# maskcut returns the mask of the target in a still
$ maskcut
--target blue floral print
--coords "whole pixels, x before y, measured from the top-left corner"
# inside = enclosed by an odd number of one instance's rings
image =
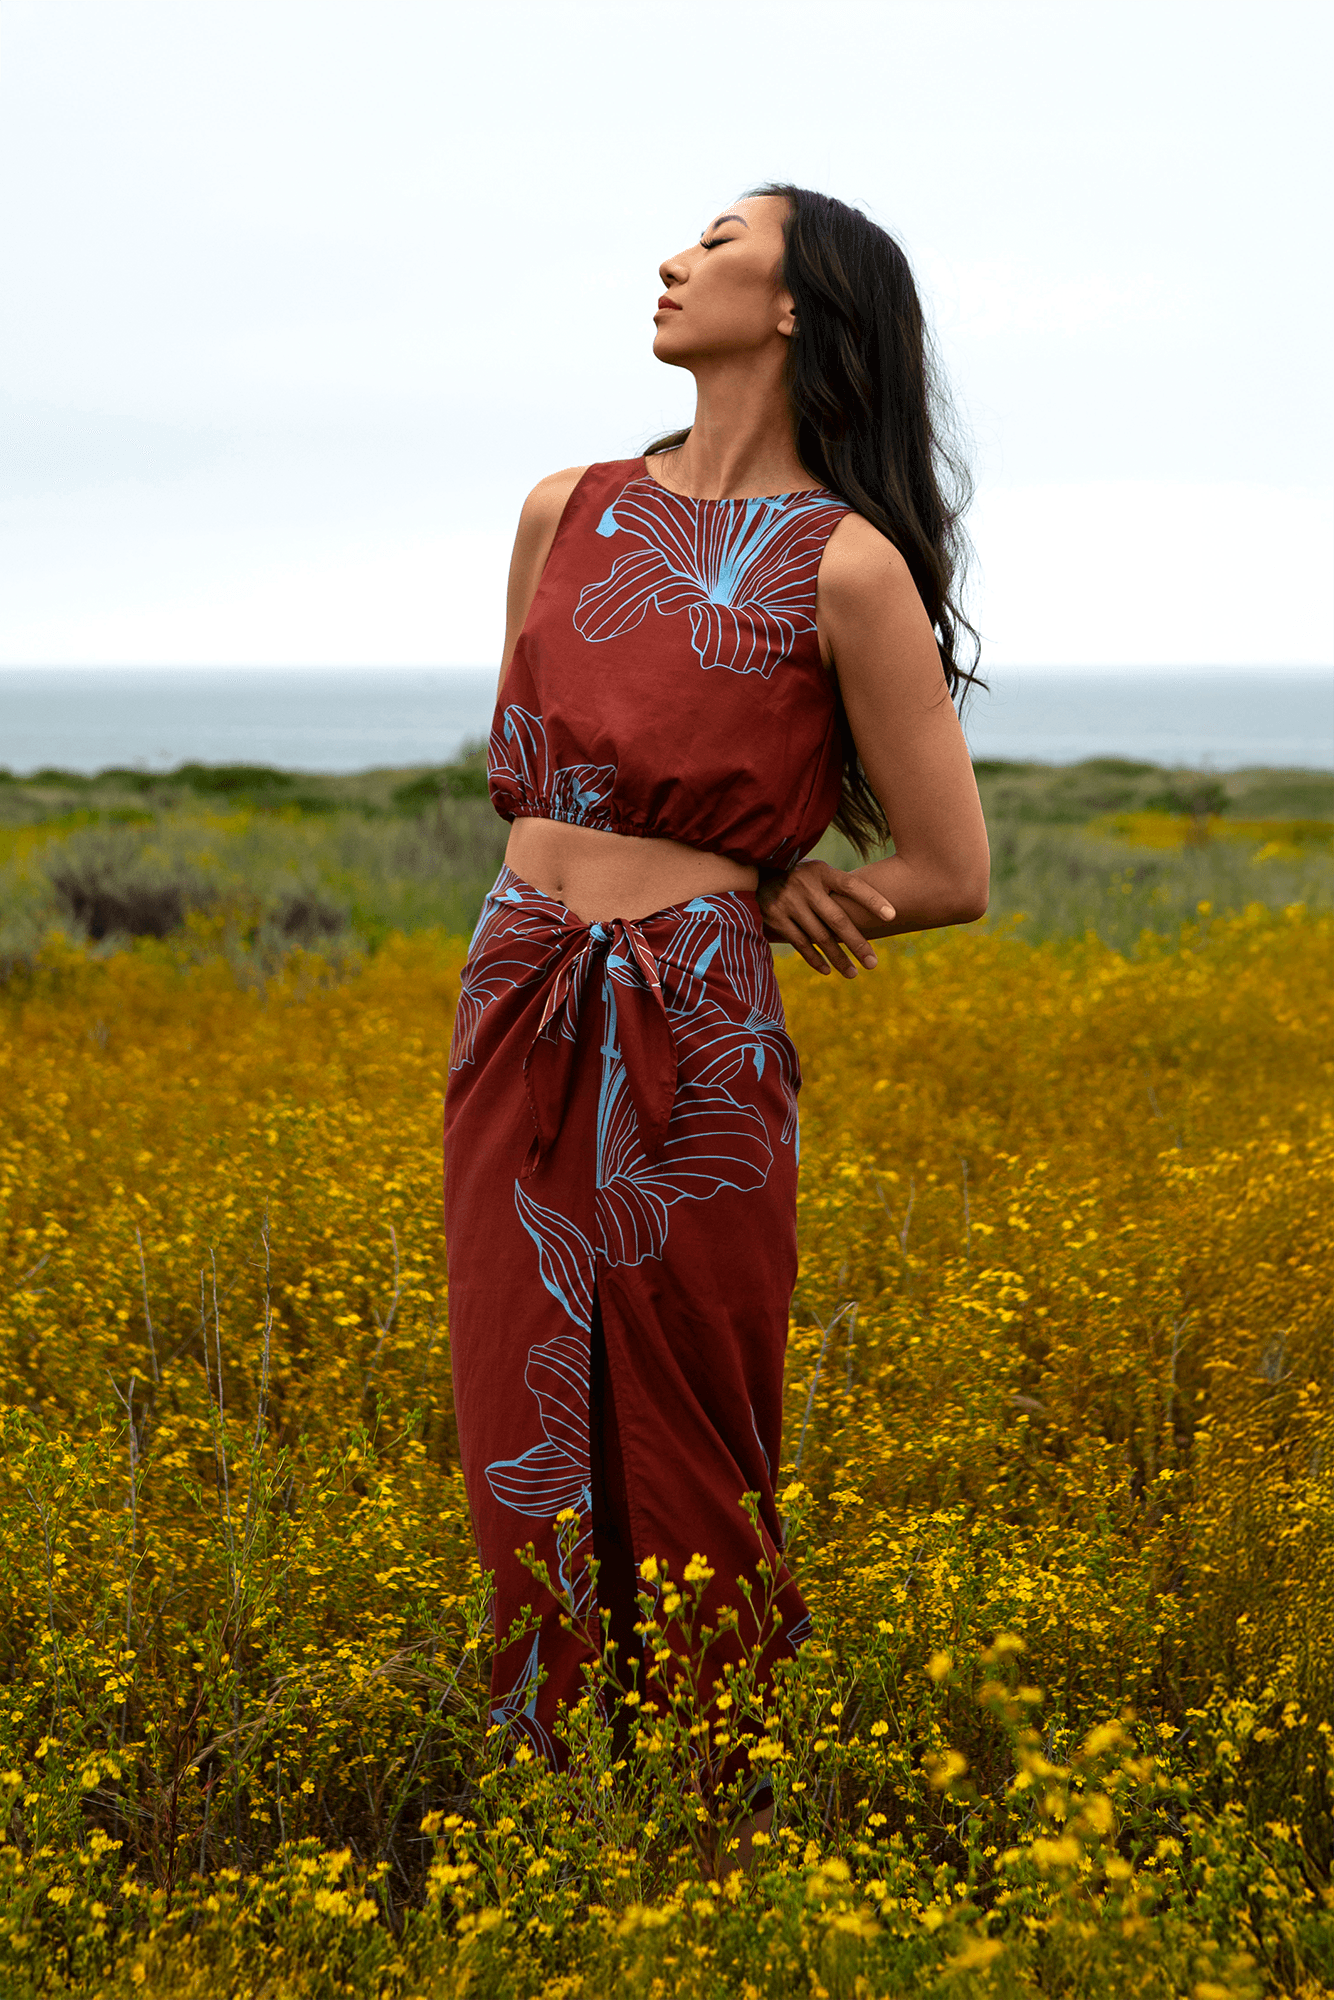
[[[689,613],[692,646],[703,667],[768,676],[792,650],[796,634],[815,631],[814,584],[832,520],[848,512],[846,504],[824,490],[759,499],[704,501],[674,494],[646,474],[628,484],[599,522],[598,534],[611,538],[622,532],[642,545],[619,556],[606,579],[583,588],[574,616],[574,626],[589,643],[610,640],[638,626],[651,606],[662,616]]]
[[[487,766],[492,782],[511,785],[529,811],[539,808],[543,818],[606,829],[612,824],[607,805],[616,779],[615,764],[595,765],[585,762],[563,767],[553,763],[543,719],[514,704],[499,711],[491,733]]]
[[[597,1112],[593,1242],[571,1218],[534,1200],[518,1178],[513,1195],[522,1225],[534,1244],[541,1284],[563,1309],[569,1329],[530,1348],[524,1380],[538,1407],[542,1439],[516,1457],[491,1463],[485,1472],[494,1499],[525,1517],[550,1521],[566,1507],[580,1513],[580,1531],[561,1567],[561,1583],[577,1611],[590,1601],[589,1343],[597,1265],[634,1265],[663,1256],[673,1206],[681,1200],[706,1200],[723,1187],[757,1192],[767,1180],[774,1156],[761,1114],[731,1091],[751,1068],[757,1080],[773,1063],[788,1107],[781,1142],[796,1144],[799,1067],[785,1031],[770,951],[733,914],[725,895],[699,897],[684,906],[670,942],[656,961],[661,997],[677,1055],[677,1082],[666,1137],[655,1159],[647,1156],[617,1025],[617,990],[643,980],[642,953],[655,964],[641,935],[617,951],[611,927],[594,924],[566,979],[569,1006],[547,1006],[549,1032],[572,1039],[578,1009],[593,1002],[592,960],[601,960],[602,1064]],[[482,1010],[496,991],[543,977],[550,958],[553,912],[562,908],[503,869],[480,926],[493,946],[491,983],[469,989],[468,1046]],[[722,977],[744,1010],[738,1020],[708,995],[708,982]],[[504,938],[505,956],[495,959],[494,946]]]

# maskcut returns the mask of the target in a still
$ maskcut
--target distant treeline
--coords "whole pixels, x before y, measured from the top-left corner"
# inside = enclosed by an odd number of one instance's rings
[[[333,774],[286,770],[265,764],[184,762],[168,773],[114,765],[91,775],[48,766],[23,776],[0,766],[0,786],[13,806],[20,801],[40,809],[34,817],[66,813],[72,805],[109,803],[125,798],[166,809],[199,800],[261,810],[282,809],[319,814],[345,810],[415,816],[445,801],[486,799],[486,743],[474,740],[449,763]],[[1079,824],[1101,814],[1131,811],[1250,818],[1276,814],[1334,818],[1334,772],[1258,767],[1225,773],[1105,756],[1065,765],[990,759],[975,759],[974,770],[990,814],[1052,824]]]

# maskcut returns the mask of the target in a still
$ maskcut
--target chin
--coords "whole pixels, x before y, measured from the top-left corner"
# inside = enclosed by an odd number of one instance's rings
[[[668,328],[657,328],[655,332],[652,348],[655,358],[669,365],[687,365],[687,357],[678,351],[673,351],[673,345]]]

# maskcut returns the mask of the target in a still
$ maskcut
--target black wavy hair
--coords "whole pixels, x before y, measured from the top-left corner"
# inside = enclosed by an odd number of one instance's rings
[[[858,210],[830,196],[789,184],[766,184],[748,192],[786,202],[781,283],[794,299],[796,330],[788,345],[787,378],[797,452],[805,469],[884,534],[904,558],[933,625],[948,692],[960,705],[978,680],[979,636],[960,606],[962,584],[971,550],[962,522],[973,488],[947,391],[906,254],[891,235]],[[834,823],[863,856],[891,839],[885,813],[865,777],[840,703],[844,756],[842,797]],[[678,448],[690,434],[688,428],[648,445],[650,453]]]

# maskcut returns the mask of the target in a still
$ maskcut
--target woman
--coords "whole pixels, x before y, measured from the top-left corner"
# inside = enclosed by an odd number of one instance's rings
[[[557,1704],[578,1700],[599,1612],[609,1624],[623,1681],[634,1674],[639,1568],[657,1557],[678,1580],[696,1552],[709,1560],[708,1619],[767,1561],[778,1582],[773,1619],[737,1637],[772,1654],[804,1636],[806,1612],[782,1561],[776,1498],[785,1341],[796,1266],[797,1059],[785,1033],[768,940],[785,941],[819,973],[874,967],[873,938],[976,919],[987,906],[988,849],[979,801],[951,694],[971,677],[956,661],[955,512],[944,498],[920,308],[906,260],[886,233],[843,204],[795,187],[769,187],[716,215],[697,243],[662,264],[654,355],[695,375],[695,423],[639,460],[571,469],[543,480],[523,506],[510,573],[507,634],[488,768],[492,801],[512,826],[504,869],[486,901],[463,976],[446,1103],[446,1204],[451,1343],[461,1455],[482,1558],[497,1580],[493,1715],[558,1761]],[[894,855],[848,872],[803,857],[833,820],[865,851],[894,839]],[[531,1540],[565,1603],[543,1592],[514,1551]],[[525,1613],[541,1618],[535,1633],[504,1643]]]

